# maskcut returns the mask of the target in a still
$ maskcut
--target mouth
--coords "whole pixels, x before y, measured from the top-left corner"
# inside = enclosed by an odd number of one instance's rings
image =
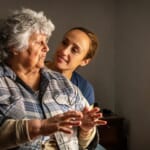
[[[44,54],[40,56],[43,58],[46,58],[46,54]]]
[[[62,63],[63,63],[63,62],[67,64],[68,62],[68,60],[61,56],[57,55],[57,62]]]
[[[46,58],[46,56],[44,55],[40,57],[39,56],[39,61],[44,61]]]

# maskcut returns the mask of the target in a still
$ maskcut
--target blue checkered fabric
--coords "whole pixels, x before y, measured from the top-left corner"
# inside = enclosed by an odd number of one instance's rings
[[[45,68],[41,69],[41,80],[40,87],[39,91],[34,91],[29,87],[21,80],[17,76],[6,64],[2,63],[0,65],[0,124],[4,124],[2,123],[9,118],[16,119],[30,119],[37,118],[41,119],[46,118],[65,112],[69,110],[82,110],[87,104],[86,100],[82,95],[80,91],[68,80],[58,73]],[[75,129],[73,136],[68,136],[67,134],[60,132],[55,133],[54,135],[60,150],[79,150],[78,144],[77,129]],[[22,150],[37,150],[41,149],[41,144],[43,141],[44,137],[40,137],[32,142],[25,143],[16,148]]]

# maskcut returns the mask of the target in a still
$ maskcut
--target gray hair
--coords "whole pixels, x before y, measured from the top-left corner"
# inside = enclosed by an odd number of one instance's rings
[[[44,16],[43,12],[36,12],[30,9],[27,9],[23,8],[23,9],[16,11],[13,12],[13,14],[5,19],[1,20],[0,25],[0,45],[1,57],[5,58],[8,57],[11,46],[12,47],[19,51],[20,51],[25,48],[28,48],[28,40],[32,33],[42,33],[47,35],[47,39],[48,38],[50,37],[52,32],[55,28],[54,24],[48,19]]]

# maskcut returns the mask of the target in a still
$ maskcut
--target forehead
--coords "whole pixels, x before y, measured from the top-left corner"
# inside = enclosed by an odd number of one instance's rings
[[[47,35],[46,34],[38,33],[32,33],[30,37],[30,40],[34,40],[47,39]]]
[[[90,43],[90,38],[86,35],[87,34],[80,30],[73,30],[68,32],[67,32],[64,37],[65,38],[69,40],[69,41],[83,49],[89,49]]]

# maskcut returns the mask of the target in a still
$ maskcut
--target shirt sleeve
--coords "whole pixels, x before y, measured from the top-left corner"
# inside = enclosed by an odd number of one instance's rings
[[[71,80],[71,82],[79,88],[83,95],[86,99],[90,105],[93,105],[95,101],[95,98],[94,89],[91,83],[79,74],[77,72],[73,72]]]
[[[81,131],[79,130],[78,140],[79,138],[79,142],[80,148],[81,146],[84,150],[87,146],[88,148],[88,146],[94,138],[96,134],[96,127],[93,127],[92,133],[91,131],[89,134],[86,135],[86,136],[79,132]],[[82,106],[82,107],[80,107],[80,111],[81,111],[85,108],[84,107],[90,107],[89,103],[87,101],[83,95],[82,95],[81,91],[77,88],[77,92],[80,100],[78,106],[77,104],[78,107],[76,108],[79,108],[79,106]]]
[[[96,127],[94,127],[92,131],[93,132],[91,132],[88,134],[86,136],[81,133],[79,133],[79,142],[80,148],[81,146],[83,150],[84,149],[88,147],[88,146],[94,138],[96,133]]]
[[[7,149],[15,147],[28,141],[32,141],[31,140],[29,136],[28,129],[27,120],[17,120],[9,119],[5,121],[0,127],[0,134],[1,132],[0,139],[0,149]]]

